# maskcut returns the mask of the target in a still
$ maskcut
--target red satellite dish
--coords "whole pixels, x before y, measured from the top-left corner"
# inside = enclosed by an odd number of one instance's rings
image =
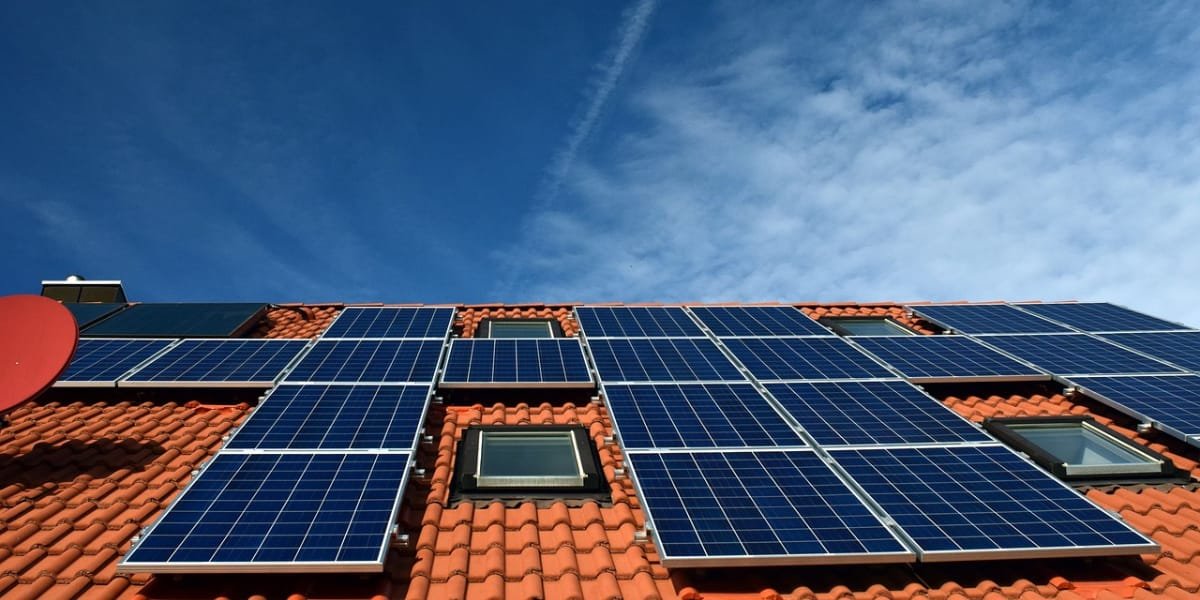
[[[78,341],[78,329],[72,313],[57,301],[36,295],[12,295],[0,298],[0,383],[0,411],[6,411],[39,395],[51,386],[64,371],[72,358]]]

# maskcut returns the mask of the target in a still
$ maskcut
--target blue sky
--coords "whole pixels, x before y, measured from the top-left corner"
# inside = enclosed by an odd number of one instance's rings
[[[91,278],[122,278],[134,300],[422,301],[1106,299],[1200,326],[1200,61],[1200,6],[1190,3],[701,3],[644,1],[626,3],[527,3],[516,7],[435,3],[340,4],[330,3],[7,3],[0,6],[0,196],[4,248],[0,293],[35,291],[39,280],[79,272]]]

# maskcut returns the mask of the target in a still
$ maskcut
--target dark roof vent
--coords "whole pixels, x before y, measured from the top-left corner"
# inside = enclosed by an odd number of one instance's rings
[[[40,295],[58,300],[64,303],[127,303],[121,280],[104,280],[88,281],[81,275],[73,274],[68,276],[63,280],[50,280],[42,281],[42,291]]]

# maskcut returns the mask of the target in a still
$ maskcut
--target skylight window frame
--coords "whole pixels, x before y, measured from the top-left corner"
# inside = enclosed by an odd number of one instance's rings
[[[859,337],[898,337],[918,335],[918,334],[890,317],[823,317],[817,321],[832,330],[839,336],[848,338]],[[883,336],[876,334],[857,334],[843,327],[846,322],[881,322],[891,330],[897,332],[893,335]]]
[[[450,502],[477,500],[515,500],[594,499],[605,501],[611,499],[605,474],[602,468],[596,446],[585,428],[578,425],[492,425],[488,426],[472,426],[465,429],[457,448]],[[485,448],[484,437],[492,435],[528,436],[533,435],[559,436],[569,434],[580,474],[579,478],[559,476],[491,476],[481,473]]]
[[[1088,416],[1064,416],[1036,417],[996,417],[984,419],[984,429],[1011,447],[1025,454],[1037,464],[1063,481],[1075,484],[1099,484],[1146,479],[1175,478],[1179,472],[1170,459],[1115,432]],[[1077,427],[1094,435],[1121,451],[1141,457],[1144,462],[1106,465],[1084,465],[1068,463],[1021,433],[1021,428],[1040,427]]]
[[[494,339],[553,339],[566,337],[558,320],[554,318],[486,318],[481,321],[476,333],[475,337],[479,338]],[[494,337],[492,331],[492,326],[498,323],[544,323],[549,331],[549,335],[544,337],[530,337],[526,336],[516,337]]]

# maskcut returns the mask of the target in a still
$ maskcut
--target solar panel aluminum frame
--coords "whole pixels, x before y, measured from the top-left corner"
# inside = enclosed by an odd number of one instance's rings
[[[1163,423],[1129,407],[1122,403],[1094,390],[1086,385],[1085,376],[1075,377],[1055,377],[1056,380],[1065,386],[1067,393],[1080,392],[1117,411],[1128,416],[1138,419],[1141,424],[1145,424],[1195,447],[1200,447],[1200,434],[1190,434]],[[1174,373],[1170,374],[1159,374],[1149,375],[1145,374],[1127,375],[1096,375],[1092,377],[1112,378],[1119,377],[1180,377],[1197,376],[1193,373]]]
[[[881,514],[873,502],[864,501],[860,489],[849,481],[840,468],[825,462],[839,479],[883,526],[902,547],[909,548],[909,551],[888,553],[879,552],[871,553],[790,555],[761,555],[738,557],[722,557],[696,556],[672,557],[660,543],[657,547],[660,562],[667,568],[694,567],[727,567],[833,565],[899,564],[915,562],[917,555],[912,549],[914,545],[899,533],[891,518],[885,514]],[[812,447],[771,447],[763,448],[660,449],[656,450],[631,450],[625,454],[661,455],[675,453],[691,454],[710,453],[765,452],[805,452],[820,456]],[[648,498],[642,488],[631,461],[626,460],[624,464],[634,485],[638,498]],[[657,531],[652,516],[653,508],[644,505],[643,510],[646,531],[655,536]]]
[[[918,384],[959,383],[984,382],[1022,382],[1051,381],[1053,377],[1039,368],[1017,357],[1004,352],[990,345],[983,345],[984,349],[998,352],[1003,356],[1041,373],[1028,375],[988,375],[933,377],[910,377],[904,374],[899,368],[888,363],[884,358],[873,353],[866,347],[857,343],[856,339],[865,339],[877,338],[890,339],[905,336],[846,336],[844,339],[857,349],[871,357],[910,382]],[[974,336],[958,333],[955,337],[960,337],[973,340]],[[1022,335],[1056,335],[1054,334],[1018,334]],[[914,338],[934,336],[906,336]]]
[[[283,339],[261,339],[267,343],[276,343],[301,341],[306,342],[305,346],[278,372],[272,380],[240,381],[133,381],[129,379],[161,357],[172,349],[191,339],[206,341],[213,340],[210,338],[187,338],[178,341],[151,359],[144,362],[125,374],[115,383],[118,388],[236,388],[259,388],[268,389],[272,388],[309,352],[313,345],[313,340]]]
[[[223,573],[378,573],[383,572],[388,551],[391,546],[405,491],[414,467],[413,454],[409,454],[407,465],[396,493],[389,521],[394,529],[385,536],[376,560],[367,562],[283,562],[205,563],[129,563],[125,557],[131,556],[143,540],[153,533],[154,528],[158,526],[178,503],[172,501],[155,521],[133,539],[130,549],[116,566],[116,573]],[[182,498],[191,484],[199,479],[213,462],[217,455],[213,455],[194,475],[188,486],[176,499]],[[290,452],[294,454],[378,454],[377,452],[363,451],[348,452],[336,451],[313,451],[309,452]],[[285,452],[256,451],[252,454],[282,454]]]
[[[451,306],[346,306],[326,328],[326,332],[333,328],[334,324],[347,313],[347,309],[366,310],[409,309],[415,310],[426,309],[432,310],[447,309],[451,311],[451,317],[448,322],[446,329],[441,336],[425,337],[357,337],[353,336],[345,337],[324,336],[324,331],[318,340],[341,341],[371,341],[394,340],[446,340],[453,328],[456,312],[455,308]]]
[[[555,382],[532,382],[528,381],[510,382],[461,382],[445,381],[445,368],[453,351],[454,346],[460,342],[465,343],[471,343],[471,339],[455,338],[450,341],[440,362],[436,380],[438,388],[455,389],[525,389],[530,388],[553,389],[591,389],[596,387],[597,376],[581,339],[577,345],[584,363],[587,368],[588,378],[586,382],[581,381]],[[509,340],[524,339],[550,340],[573,339],[579,338],[478,338],[496,340],[505,339]]]
[[[52,387],[59,388],[114,388],[118,387],[120,380],[136,372],[181,343],[183,339],[153,338],[84,338],[88,340],[103,341],[169,341],[166,346],[111,380],[75,381],[56,380]]]

